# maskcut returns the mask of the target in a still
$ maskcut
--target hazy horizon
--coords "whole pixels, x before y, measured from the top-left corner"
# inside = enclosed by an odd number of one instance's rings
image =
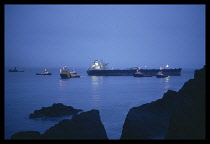
[[[95,60],[103,61],[109,63],[109,67],[120,68],[138,67],[145,68],[155,68],[164,67],[168,64],[170,68],[202,68],[205,64],[206,56],[205,47],[205,26],[206,19],[205,12],[205,5],[198,4],[188,5],[10,5],[5,5],[4,22],[5,26],[4,35],[5,48],[4,46],[5,67],[9,67],[15,65],[22,68],[27,67],[50,67],[61,67],[65,65],[71,68],[87,68],[91,66]]]

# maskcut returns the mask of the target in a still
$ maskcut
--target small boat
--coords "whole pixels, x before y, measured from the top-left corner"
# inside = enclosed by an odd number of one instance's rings
[[[52,73],[47,72],[46,68],[45,68],[43,73],[36,73],[36,75],[51,75]]]
[[[133,76],[136,77],[152,77],[152,75],[146,75],[142,73],[137,69],[136,74],[135,72]]]
[[[65,65],[61,70],[60,68],[60,74],[61,78],[73,78],[80,77],[80,75],[76,75],[78,74],[74,71],[74,68],[72,72],[71,73]]]
[[[13,68],[9,69],[9,72],[24,72],[24,70],[18,70],[17,67],[13,67],[15,68],[11,67]]]
[[[164,78],[169,76],[164,74],[163,75],[162,71],[159,71],[156,76],[158,78]]]

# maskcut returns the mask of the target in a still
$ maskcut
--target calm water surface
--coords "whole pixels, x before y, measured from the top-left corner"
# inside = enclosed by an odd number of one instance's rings
[[[37,68],[24,68],[25,72],[14,72],[16,73],[9,72],[5,67],[5,88],[4,86],[5,93],[4,97],[5,103],[5,125],[4,129],[5,135],[5,139],[9,139],[12,134],[22,131],[38,131],[42,134],[48,129],[56,124],[63,119],[71,118],[71,116],[60,117],[56,118],[47,118],[29,119],[29,114],[30,114],[39,109],[50,106],[54,103],[62,103],[68,106],[72,106],[77,109],[81,109],[84,111],[88,111],[92,109],[98,109],[100,112],[101,120],[105,127],[109,139],[119,139],[121,135],[123,124],[127,114],[130,108],[154,101],[162,97],[168,89],[177,91],[182,87],[185,82],[193,77],[195,69],[182,69],[182,76],[171,76],[167,78],[145,77],[142,78],[130,76],[88,76],[85,69],[77,68],[76,72],[82,77],[78,78],[62,79],[59,74],[59,68],[49,68],[47,72],[52,72],[52,75],[36,75],[36,73],[43,72],[43,69]]]

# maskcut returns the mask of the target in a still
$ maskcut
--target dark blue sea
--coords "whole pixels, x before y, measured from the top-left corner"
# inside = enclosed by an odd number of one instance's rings
[[[30,119],[28,115],[32,113],[36,110],[46,107],[52,106],[53,103],[62,103],[68,106],[72,106],[77,109],[81,109],[84,111],[88,111],[92,109],[96,109],[100,111],[101,120],[106,130],[109,139],[120,139],[122,129],[127,113],[131,108],[160,99],[168,89],[177,91],[182,87],[185,82],[194,77],[194,69],[183,69],[180,76],[171,76],[167,78],[143,77],[144,78],[129,76],[88,76],[86,72],[87,69],[79,68],[74,70],[82,77],[78,78],[61,79],[59,73],[59,68],[48,68],[47,71],[52,73],[52,75],[36,75],[36,73],[43,72],[44,69],[38,68],[24,68],[25,72],[8,72],[8,68],[5,68],[5,74],[4,99],[5,109],[4,107],[5,115],[4,119],[5,125],[4,126],[5,139],[10,139],[10,136],[21,131],[38,131],[42,134],[48,129],[56,124],[63,119],[68,119],[72,117],[70,116],[51,118],[44,118]]]

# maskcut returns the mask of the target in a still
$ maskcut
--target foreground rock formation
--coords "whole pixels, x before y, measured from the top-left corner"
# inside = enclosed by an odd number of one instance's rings
[[[71,120],[67,119],[63,120],[56,125],[47,130],[44,134],[44,138],[51,139],[108,139],[105,129],[100,119],[99,111],[97,110],[90,110],[92,111],[84,112],[78,115],[74,115]]]
[[[40,110],[35,110],[34,113],[29,115],[29,118],[35,118],[50,117],[56,117],[70,115],[74,115],[83,110],[78,109],[75,109],[71,106],[66,106],[61,103],[55,103],[50,107],[42,107],[42,109]]]
[[[136,107],[131,108],[126,117],[125,123],[124,123],[122,132],[121,139],[151,139],[155,138],[178,139],[205,139],[205,66],[200,70],[196,70],[194,74],[194,79],[191,79],[185,83],[181,89],[177,92],[169,90],[165,93],[162,99],[158,99],[157,101],[146,104]]]
[[[200,70],[196,70],[194,74],[194,79],[192,79],[185,83],[184,85],[177,96],[181,99],[185,99],[181,101],[180,100],[179,104],[174,111],[172,117],[170,118],[170,122],[168,131],[166,135],[166,139],[205,139],[205,107],[206,109],[205,102],[205,65],[204,68]]]
[[[24,131],[16,133],[11,136],[11,139],[23,139],[27,140],[32,139],[41,139],[41,135],[40,132],[36,131]]]
[[[126,117],[125,123],[124,123],[122,132],[121,139],[150,139],[156,137],[164,137],[169,124],[169,120],[171,113],[172,115],[172,110],[176,104],[176,100],[175,102],[177,92],[169,90],[164,95],[162,99],[158,99],[157,101],[145,104],[142,105],[138,107],[134,107],[130,109]]]
[[[100,118],[99,111],[97,110],[90,110],[92,111],[83,112],[77,115],[74,115],[71,120],[69,119],[65,119],[61,121],[57,124],[46,130],[44,134],[41,134],[37,131],[29,131],[19,132],[11,136],[11,139],[108,139],[104,126],[101,121]]]

